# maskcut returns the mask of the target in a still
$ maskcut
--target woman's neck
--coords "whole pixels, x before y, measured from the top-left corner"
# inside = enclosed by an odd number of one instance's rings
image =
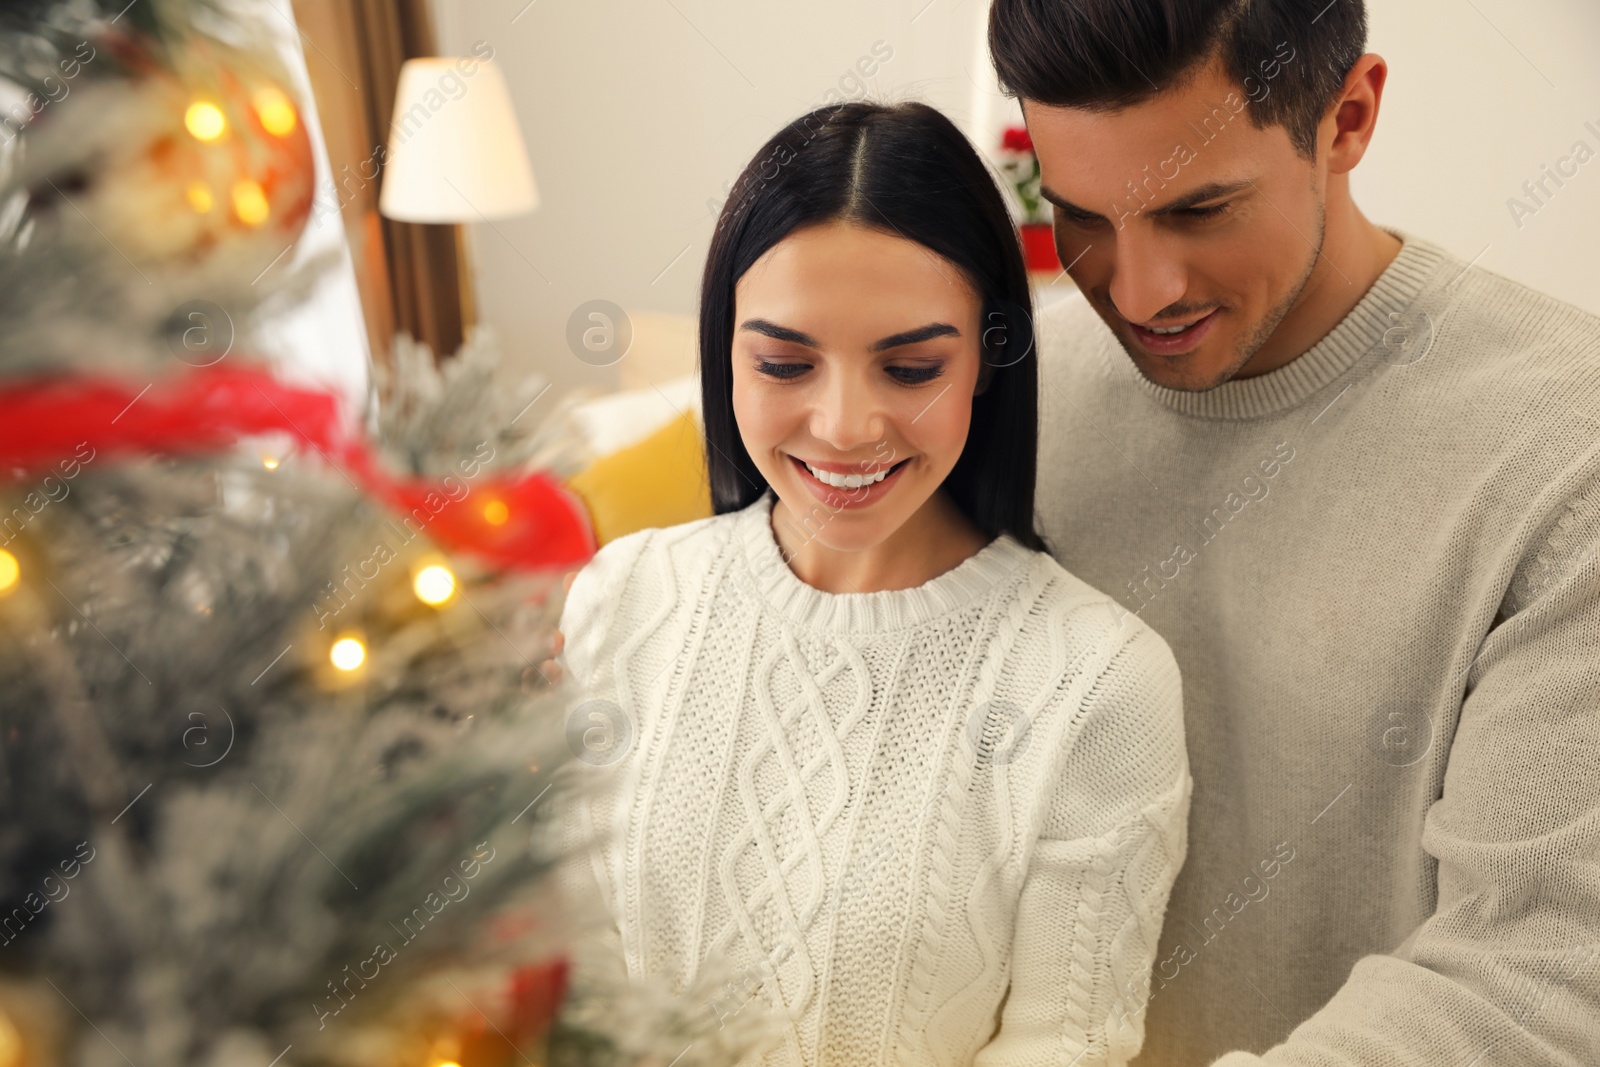
[[[806,584],[828,593],[864,593],[915,588],[952,569],[986,546],[990,539],[942,492],[936,492],[913,516],[877,545],[858,550],[840,550],[827,546],[794,519],[780,497],[774,501],[771,514],[773,533],[791,570]]]

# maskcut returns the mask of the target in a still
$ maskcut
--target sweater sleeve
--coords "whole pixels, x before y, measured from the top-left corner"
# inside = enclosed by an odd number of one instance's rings
[[[1437,865],[1437,898],[1432,916],[1390,953],[1362,957],[1328,1003],[1261,1056],[1235,1051],[1213,1061],[1213,1067],[1400,1067],[1413,1064],[1542,1067],[1600,1064],[1600,479],[1596,476],[1549,520],[1550,529],[1518,567],[1507,598],[1512,610],[1487,635],[1469,672],[1440,796],[1427,811],[1420,844]]]
[[[608,722],[606,704],[616,697],[612,666],[606,651],[617,620],[617,610],[651,532],[643,531],[606,543],[577,574],[566,597],[558,626],[566,639],[562,657],[570,681],[565,698],[568,742],[574,758],[556,776],[560,785],[551,801],[558,814],[551,831],[553,847],[560,857],[556,865],[556,881],[580,911],[597,904],[602,911],[610,911],[614,891],[597,849],[604,835],[590,806],[590,797],[613,761],[595,757],[605,749],[590,749],[591,736],[598,736],[601,745],[614,741],[615,722]]]
[[[1177,664],[1164,640],[1146,625],[1135,624],[1086,697],[1083,724],[1065,758],[1023,883],[1014,928],[1011,981],[996,1035],[976,1056],[973,1067],[1109,1067],[1126,1064],[1143,1044],[1143,1017],[1125,1010],[1126,999],[1148,981],[1168,896],[1187,851],[1187,820],[1192,787],[1182,721],[1181,683]]]
[[[564,638],[563,660],[579,690],[604,685],[595,673],[601,670],[600,654],[609,634],[614,614],[636,564],[654,530],[644,530],[621,537],[602,546],[576,576],[564,602],[558,627]]]

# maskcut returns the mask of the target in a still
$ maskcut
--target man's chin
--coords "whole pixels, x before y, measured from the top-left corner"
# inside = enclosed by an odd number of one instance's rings
[[[1159,356],[1150,354],[1123,339],[1122,346],[1139,373],[1152,384],[1176,391],[1189,392],[1202,392],[1211,390],[1231,379],[1234,370],[1227,366],[1218,367],[1208,351],[1209,346],[1203,345],[1191,352],[1173,356]]]

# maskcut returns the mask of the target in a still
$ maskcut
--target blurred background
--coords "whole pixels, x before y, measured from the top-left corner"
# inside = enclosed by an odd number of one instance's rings
[[[1018,120],[1015,105],[996,91],[983,37],[987,5],[980,0],[816,0],[803,6],[727,0],[595,0],[580,4],[535,0],[299,0],[293,5],[336,172],[370,156],[386,121],[394,70],[362,59],[379,36],[400,54],[468,55],[487,45],[504,74],[539,192],[539,208],[517,217],[467,222],[462,246],[475,306],[469,314],[498,334],[507,376],[539,375],[552,385],[550,400],[577,389],[609,391],[671,381],[693,368],[692,325],[698,279],[717,209],[743,163],[783,123],[828,99],[923,99],[948,112],[998,167],[1001,133]],[[1600,7],[1587,0],[1369,0],[1370,44],[1392,67],[1374,146],[1353,177],[1357,200],[1372,219],[1437,240],[1460,256],[1600,313],[1600,165],[1585,165],[1533,214],[1513,214],[1511,198],[1535,206],[1522,189],[1584,140],[1599,151],[1600,85],[1592,43],[1600,39]],[[609,301],[627,314],[633,338],[621,359],[575,357],[566,336],[575,312],[595,299]],[[357,274],[371,274],[380,261],[374,191],[345,203],[343,219]],[[1071,283],[1040,274],[1041,287]],[[332,196],[332,174],[318,196]],[[429,247],[453,250],[453,238]]]

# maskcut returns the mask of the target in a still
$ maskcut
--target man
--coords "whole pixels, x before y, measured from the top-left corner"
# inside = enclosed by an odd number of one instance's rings
[[[1061,563],[1147,621],[1170,642],[1182,670],[1194,788],[1187,862],[1172,892],[1149,979],[1098,992],[1115,1025],[1145,1028],[1138,1064],[1150,1067],[1464,1067],[1600,1065],[1600,319],[1464,261],[1422,238],[1372,224],[1351,200],[1348,178],[1374,136],[1387,66],[1366,50],[1362,0],[995,0],[988,37],[1002,86],[1020,99],[1055,215],[1057,248],[1081,295],[1041,317],[1040,528]]]

